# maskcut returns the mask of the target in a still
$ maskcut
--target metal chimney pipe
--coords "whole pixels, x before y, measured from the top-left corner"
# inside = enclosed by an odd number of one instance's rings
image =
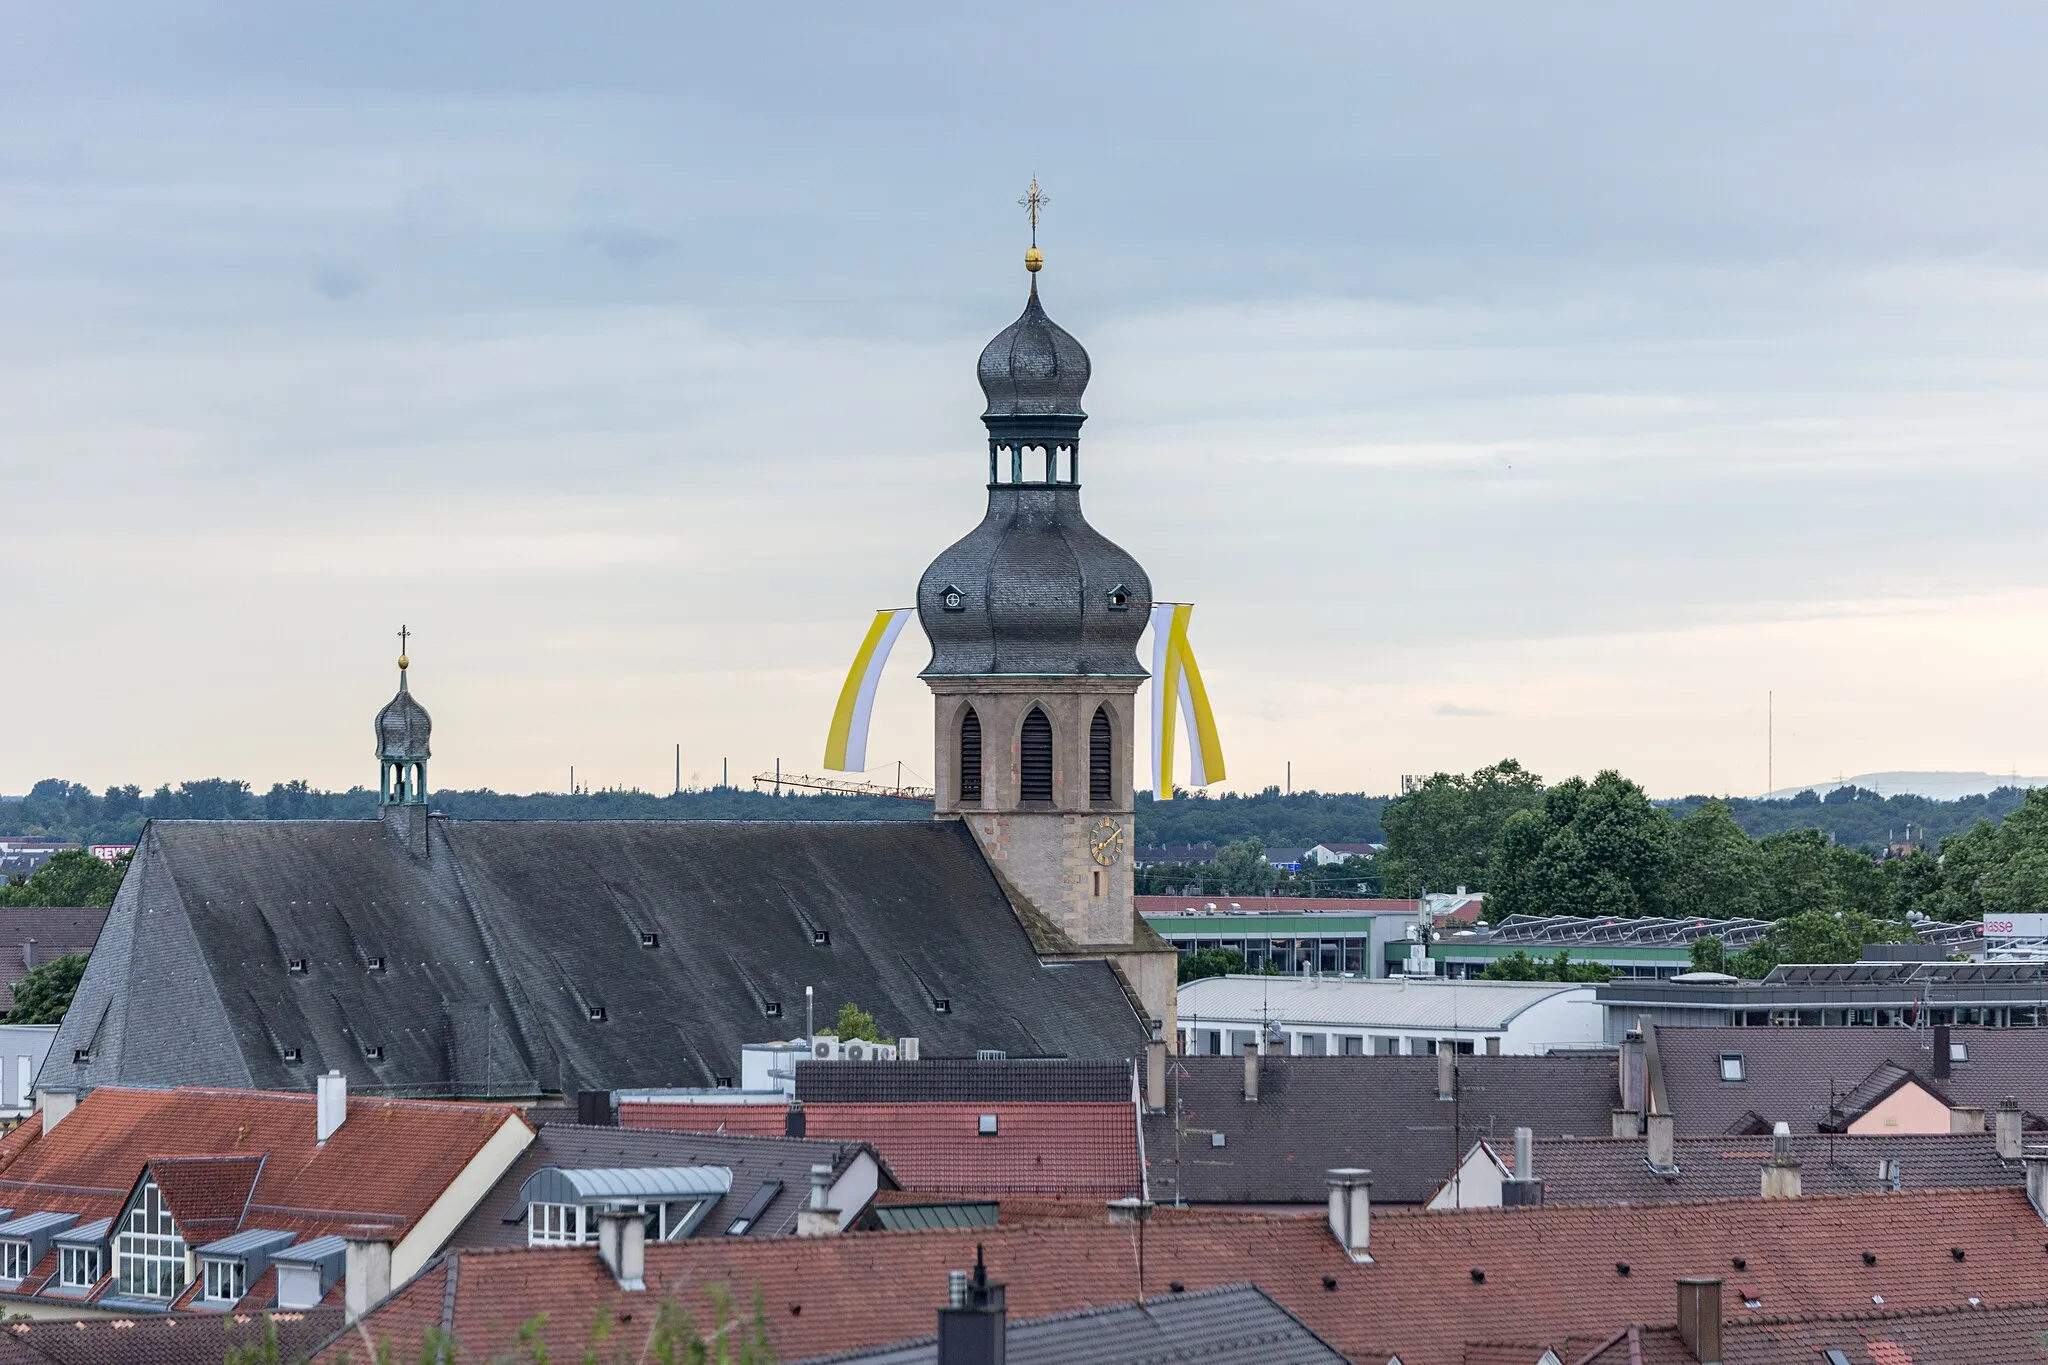
[[[1148,1110],[1159,1112],[1166,1108],[1167,1100],[1166,1092],[1167,1052],[1165,1041],[1155,1037],[1147,1046],[1145,1089],[1145,1105]]]
[[[1517,1127],[1514,1131],[1514,1172],[1517,1179],[1526,1181],[1534,1179],[1533,1162],[1533,1130],[1528,1127]]]

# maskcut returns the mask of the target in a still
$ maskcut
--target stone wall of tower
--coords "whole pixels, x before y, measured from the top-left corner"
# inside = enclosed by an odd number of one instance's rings
[[[961,817],[1005,876],[1078,945],[1131,945],[1135,934],[1132,883],[1134,743],[1138,678],[1010,678],[998,677],[928,679],[935,696],[935,815]],[[1053,799],[1049,805],[1023,805],[1020,741],[1024,718],[1034,706],[1046,713],[1054,734]],[[982,726],[983,792],[980,801],[962,801],[959,765],[961,721],[971,705]],[[1111,800],[1099,803],[1090,800],[1090,728],[1098,708],[1106,708],[1111,720]],[[1122,848],[1107,867],[1092,857],[1092,834],[1104,817],[1116,821],[1123,834]]]

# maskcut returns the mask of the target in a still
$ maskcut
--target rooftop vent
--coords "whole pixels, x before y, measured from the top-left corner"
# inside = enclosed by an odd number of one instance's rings
[[[977,1133],[981,1136],[998,1136],[998,1115],[994,1113],[983,1113],[978,1116],[977,1127]]]
[[[367,970],[374,973],[383,973],[386,969],[386,960],[384,956],[370,956],[367,960]]]
[[[1867,1266],[1873,1266],[1877,1264],[1878,1258],[1874,1252],[1868,1251],[1864,1251],[1861,1256],[1863,1264]]]
[[[598,1004],[592,1004],[587,1007],[587,1014],[590,1021],[595,1022],[602,1022],[606,1020],[607,1015],[605,1006]]]
[[[812,939],[814,946],[822,947],[830,945],[830,933],[828,929],[818,928],[812,930]]]
[[[977,1061],[1001,1061],[1007,1059],[1007,1054],[1005,1049],[986,1048],[977,1050]]]
[[[283,1061],[288,1064],[296,1064],[302,1062],[302,1050],[297,1047],[285,1047],[283,1051]]]
[[[782,1004],[778,1001],[765,1001],[764,1006],[764,1015],[769,1018],[782,1018]]]
[[[287,964],[288,974],[301,975],[307,974],[309,969],[308,959],[301,957],[289,958]]]
[[[1486,1276],[1484,1271],[1478,1268],[1474,1268],[1469,1271],[1472,1282],[1476,1284],[1481,1284],[1485,1283]]]
[[[659,947],[659,935],[651,931],[641,931],[639,935],[640,946],[644,949],[654,949]]]
[[[951,1011],[951,1003],[949,998],[939,998],[934,1000],[933,1004],[936,1013],[942,1015],[949,1015]]]
[[[383,1060],[384,1050],[381,1045],[366,1045],[363,1051],[366,1059],[374,1062]]]
[[[92,1055],[90,1047],[75,1049],[73,1053],[73,1061],[75,1065],[84,1065],[91,1063]]]

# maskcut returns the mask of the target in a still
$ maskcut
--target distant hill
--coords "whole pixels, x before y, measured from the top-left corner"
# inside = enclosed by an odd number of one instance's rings
[[[1892,771],[1863,774],[1835,781],[1781,788],[1766,795],[1763,800],[1791,800],[1809,789],[1821,798],[1842,787],[1860,788],[1882,796],[1911,795],[1939,801],[1952,801],[1972,796],[1986,795],[2005,787],[2024,789],[2048,785],[2048,777],[1953,771],[1920,772],[1916,771]]]

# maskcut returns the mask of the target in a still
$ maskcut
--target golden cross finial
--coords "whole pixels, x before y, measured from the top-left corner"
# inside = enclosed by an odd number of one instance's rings
[[[401,652],[398,662],[399,667],[403,670],[409,668],[409,660],[407,656],[407,644],[409,637],[409,630],[402,624],[401,629],[398,633],[401,641]]]
[[[1019,206],[1026,209],[1031,229],[1031,245],[1034,249],[1036,245],[1035,235],[1040,214],[1044,207],[1049,204],[1049,197],[1042,194],[1034,176],[1030,183],[1027,193],[1018,200]]]

